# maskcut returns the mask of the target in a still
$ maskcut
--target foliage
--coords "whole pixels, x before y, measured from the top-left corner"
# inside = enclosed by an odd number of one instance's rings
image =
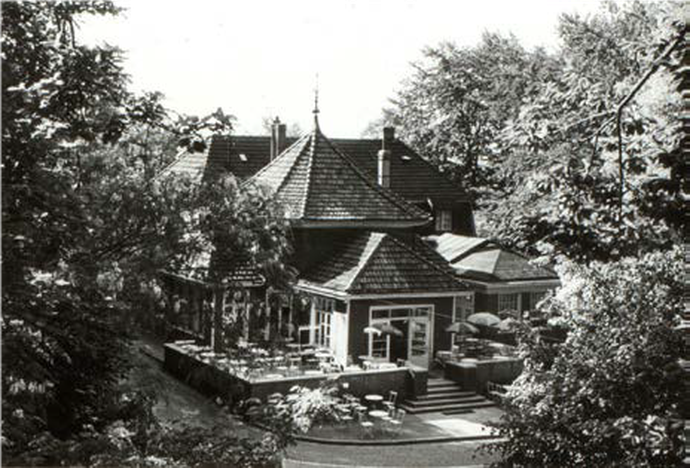
[[[622,115],[623,182],[619,171],[618,156],[619,145],[613,120],[617,104],[627,95],[677,34],[675,11],[669,3],[633,2],[621,5],[605,1],[600,14],[587,18],[567,14],[561,18],[559,30],[563,45],[559,53],[563,67],[539,92],[524,102],[517,117],[509,122],[501,133],[501,144],[513,154],[497,168],[496,192],[484,201],[486,218],[482,230],[502,239],[508,245],[542,254],[562,253],[579,260],[598,259],[605,260],[668,247],[683,218],[679,187],[678,116],[680,100],[672,78],[672,71],[677,65],[677,54],[670,57],[626,107]]]
[[[498,156],[503,152],[495,143],[498,135],[509,119],[515,117],[523,100],[537,93],[542,82],[553,73],[554,64],[550,56],[540,49],[530,52],[523,49],[514,36],[505,37],[495,33],[485,33],[477,46],[461,48],[447,42],[424,51],[424,60],[415,64],[415,73],[404,84],[392,101],[393,107],[386,111],[386,119],[400,126],[401,134],[418,152],[467,187],[473,189],[487,184],[486,166],[479,165],[481,160]]]
[[[75,35],[80,14],[117,14],[119,10],[111,2],[8,2],[2,4],[2,143],[3,147],[2,196],[3,309],[2,330],[3,454],[6,460],[25,461],[44,450],[51,452],[35,463],[98,463],[87,454],[110,453],[104,444],[121,439],[121,424],[135,433],[135,420],[148,414],[121,410],[123,393],[118,384],[129,369],[127,311],[157,298],[152,278],[160,267],[191,257],[201,249],[185,218],[203,200],[191,180],[156,180],[154,176],[170,162],[177,146],[189,151],[203,149],[208,133],[226,133],[232,129],[232,118],[219,110],[205,118],[170,116],[157,92],[136,96],[127,89],[128,79],[121,66],[121,51],[109,46],[89,47],[79,44]],[[227,438],[224,450],[242,452],[244,444]],[[256,230],[271,223],[251,218]],[[256,234],[260,249],[271,242]],[[170,447],[176,435],[170,435]]]
[[[277,394],[271,397],[272,402],[261,409],[261,420],[268,421],[270,428],[281,427],[283,432],[296,433],[307,433],[314,424],[321,424],[340,420],[337,405],[342,404],[342,400],[338,395],[339,389],[338,385],[327,384],[313,389],[297,386],[292,387],[287,395]]]
[[[520,350],[525,359],[525,370],[509,389],[505,401],[506,414],[497,426],[499,435],[506,440],[491,447],[501,454],[504,466],[676,466],[682,451],[679,427],[672,422],[682,387],[682,371],[677,363],[682,351],[682,335],[674,328],[681,309],[681,254],[677,249],[671,253],[652,253],[637,259],[630,258],[607,264],[594,262],[587,267],[565,262],[562,272],[563,284],[554,297],[544,301],[544,311],[569,331],[564,344],[545,343],[528,332],[521,341]]]

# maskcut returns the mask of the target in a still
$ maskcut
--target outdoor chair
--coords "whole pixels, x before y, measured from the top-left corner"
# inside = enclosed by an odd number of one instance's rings
[[[361,421],[360,424],[361,429],[362,427],[362,432],[363,438],[368,438],[366,437],[372,438],[373,436],[374,427],[374,423],[370,421]]]
[[[406,414],[406,411],[402,409],[399,409],[394,412],[394,416],[388,423],[391,432],[395,434],[399,433],[402,427],[404,418]]]
[[[506,386],[492,382],[487,382],[487,386],[486,388],[488,397],[496,402],[500,402],[504,398],[506,391]]]
[[[390,391],[388,396],[388,400],[383,402],[384,406],[389,410],[389,412],[393,410],[395,408],[397,400],[398,392],[394,391]]]

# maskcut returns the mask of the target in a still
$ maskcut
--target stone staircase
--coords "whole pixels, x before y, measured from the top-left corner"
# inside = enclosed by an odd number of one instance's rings
[[[411,414],[417,414],[437,412],[448,412],[455,413],[468,412],[478,408],[495,406],[494,402],[474,392],[469,391],[465,391],[455,382],[441,378],[429,378],[427,388],[427,394],[413,399],[406,400],[399,406]]]

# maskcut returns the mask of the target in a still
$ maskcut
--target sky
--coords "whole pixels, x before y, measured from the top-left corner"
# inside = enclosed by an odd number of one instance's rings
[[[320,116],[320,127],[330,137],[358,137],[370,122],[378,118],[402,80],[413,72],[410,63],[420,58],[422,49],[446,40],[467,47],[477,43],[483,31],[513,32],[527,49],[540,45],[552,50],[558,45],[557,24],[559,14],[576,12],[585,15],[597,12],[600,0],[296,0],[194,1],[124,0],[115,2],[127,10],[118,18],[85,18],[80,27],[80,40],[90,44],[106,43],[120,47],[126,52],[125,69],[130,74],[134,91],[161,91],[166,97],[165,106],[181,113],[203,116],[220,107],[237,118],[236,134],[263,134],[262,118],[276,116],[289,125],[296,124],[305,131],[311,128],[314,91],[318,80]]]

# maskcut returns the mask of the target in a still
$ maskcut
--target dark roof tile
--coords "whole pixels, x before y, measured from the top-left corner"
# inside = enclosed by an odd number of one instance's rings
[[[390,234],[377,232],[364,232],[340,243],[332,255],[313,269],[302,275],[300,283],[305,286],[315,286],[349,294],[421,293],[448,292],[467,290],[467,286],[455,278],[454,273],[439,255],[418,239],[397,237]]]
[[[365,175],[351,159],[332,144],[316,126],[313,132],[296,141],[277,158],[251,177],[248,182],[269,187],[277,198],[287,207],[289,218],[295,222],[310,225],[386,227],[418,226],[428,223],[430,219],[428,215],[388,189],[382,187]]]

